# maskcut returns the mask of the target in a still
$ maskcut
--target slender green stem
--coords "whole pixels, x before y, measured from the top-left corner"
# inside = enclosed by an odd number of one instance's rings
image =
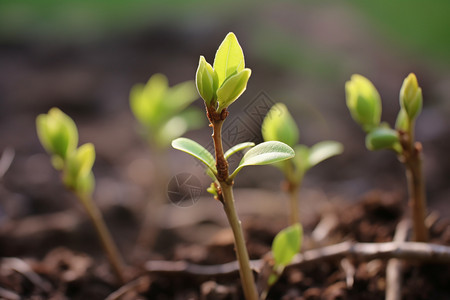
[[[223,182],[220,183],[221,188],[224,208],[230,225],[234,234],[235,248],[237,257],[239,264],[239,271],[245,297],[246,300],[257,300],[258,296],[255,284],[253,273],[250,266],[249,258],[241,225],[235,207],[232,185]]]
[[[123,262],[122,258],[120,254],[105,223],[101,213],[98,208],[93,202],[92,196],[84,194],[76,193],[80,201],[85,208],[90,218],[93,223],[101,242],[103,248],[106,254],[110,264],[115,274],[121,283],[125,283],[125,279],[123,271]]]
[[[299,198],[298,200],[299,191],[303,177],[303,173],[296,176],[295,172],[294,165],[291,160],[287,160],[285,166],[285,179],[287,192],[289,196],[290,214],[289,216],[290,220],[290,224],[293,225],[300,222],[299,211]]]
[[[239,269],[242,286],[246,300],[258,300],[258,295],[253,274],[250,265],[248,253],[241,224],[236,211],[232,187],[233,185],[233,180],[229,176],[228,167],[228,163],[224,155],[221,132],[223,123],[228,114],[225,108],[221,113],[217,113],[213,107],[206,107],[208,119],[209,119],[213,129],[212,137],[214,142],[217,172],[217,176],[220,186],[220,193],[218,198],[223,204],[226,215],[234,236],[235,248],[236,253],[239,264]]]
[[[410,121],[408,128],[410,129],[401,138],[401,142],[403,150],[401,161],[403,162],[406,168],[407,186],[408,184],[409,204],[411,210],[413,222],[413,237],[416,242],[428,242],[428,231],[425,224],[426,211],[427,211],[425,188],[425,182],[422,170],[422,145],[414,140],[414,121]]]
[[[413,224],[414,240],[418,242],[428,242],[428,231],[425,225],[426,211],[427,209],[425,191],[425,185],[422,170],[422,161],[420,155],[420,147],[415,147],[414,155],[411,158],[406,164],[406,174],[408,185],[408,191],[410,199],[409,204],[412,212]]]
[[[218,176],[218,180],[221,181],[225,181],[227,180],[229,176],[228,171],[228,163],[224,156],[224,154],[222,142],[222,134],[221,136],[222,127],[224,120],[220,120],[220,121],[213,122],[213,132],[212,136],[214,143],[215,149],[216,165]]]
[[[288,182],[288,189],[290,204],[290,224],[293,225],[297,223],[300,223],[299,210],[299,201],[298,197],[299,193],[299,186],[295,184]]]

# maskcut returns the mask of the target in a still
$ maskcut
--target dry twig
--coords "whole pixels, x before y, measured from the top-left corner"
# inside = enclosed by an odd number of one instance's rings
[[[2,258],[1,262],[3,266],[23,275],[26,278],[38,288],[43,291],[47,293],[51,291],[51,286],[49,282],[45,280],[36,273],[33,270],[29,264],[23,260],[15,257]]]
[[[13,148],[6,148],[3,152],[1,157],[0,160],[0,180],[1,180],[10,167],[13,161],[15,156],[15,152]]]
[[[351,257],[362,260],[383,259],[397,258],[406,260],[425,261],[429,261],[445,263],[450,263],[450,246],[416,242],[409,242],[399,243],[395,242],[377,243],[355,243],[350,241],[306,251],[304,253],[296,255],[293,261],[288,267],[300,266],[326,260],[338,260],[344,257]],[[174,262],[172,261],[150,261],[145,264],[145,268],[148,272],[157,273],[179,273],[200,276],[223,276],[232,274],[238,272],[238,265],[236,261],[219,265],[201,265],[193,264],[183,261]],[[251,265],[252,269],[258,272],[263,264],[262,260],[252,260]]]
[[[117,290],[110,294],[105,300],[115,300],[119,299],[126,294],[133,291],[138,291],[143,286],[148,285],[150,280],[148,276],[142,276],[133,280],[122,286]]]

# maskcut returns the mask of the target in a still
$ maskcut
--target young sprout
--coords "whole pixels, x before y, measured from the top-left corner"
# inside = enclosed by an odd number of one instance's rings
[[[272,245],[272,249],[271,253],[273,258],[273,264],[272,269],[267,281],[266,287],[262,293],[260,299],[265,300],[270,289],[278,280],[284,271],[285,267],[289,265],[297,253],[299,253],[301,248],[303,237],[303,229],[300,223],[296,223],[284,229],[277,234],[274,239]]]
[[[276,103],[270,110],[263,121],[262,128],[262,135],[265,141],[280,141],[285,143],[293,148],[295,152],[295,158],[275,164],[284,174],[287,189],[290,196],[290,224],[295,224],[300,222],[299,218],[298,197],[299,190],[305,174],[309,169],[321,162],[331,157],[342,153],[344,147],[340,143],[333,141],[322,141],[310,147],[304,145],[298,144],[299,138],[299,130],[294,120],[285,105],[281,103]]]
[[[111,236],[102,217],[101,213],[93,201],[92,195],[95,185],[94,176],[92,172],[92,167],[95,160],[95,150],[93,144],[87,143],[77,148],[78,140],[78,133],[76,125],[72,119],[57,108],[51,108],[47,114],[42,114],[37,117],[36,122],[38,136],[41,143],[45,149],[51,156],[51,161],[56,170],[62,171],[62,176],[65,186],[74,193],[85,208],[90,218],[93,223],[110,264],[115,274],[122,284],[125,280],[123,270],[123,261]]]
[[[154,172],[155,176],[154,185],[154,190],[152,194],[152,201],[149,201],[145,210],[144,222],[138,235],[136,250],[148,251],[154,243],[157,233],[154,221],[158,216],[159,208],[164,201],[166,196],[164,188],[168,182],[168,175],[166,172],[167,161],[166,154],[172,140],[181,136],[189,130],[201,128],[204,124],[203,114],[200,109],[193,107],[188,107],[192,102],[199,98],[193,81],[185,81],[169,88],[167,76],[160,74],[153,74],[146,84],[137,84],[132,87],[130,94],[130,106],[131,110],[143,129],[143,134],[154,154],[158,158],[154,160],[155,165]]]
[[[422,109],[422,92],[418,84],[416,76],[412,73],[407,76],[402,85],[399,98],[400,102],[400,110],[397,117],[395,128],[394,130],[386,123],[380,123],[381,111],[381,103],[379,95],[372,83],[367,79],[360,75],[353,75],[350,81],[346,82],[346,93],[347,105],[354,120],[362,126],[363,130],[367,133],[366,138],[366,147],[370,150],[390,149],[396,153],[399,159],[405,166],[408,185],[408,190],[413,221],[414,241],[425,242],[428,240],[428,231],[425,225],[426,207],[425,184],[422,171],[422,147],[421,143],[415,141],[415,122]]]
[[[199,65],[197,70],[196,81],[198,91],[205,103],[207,116],[213,130],[213,139],[215,151],[215,158],[206,149],[194,141],[184,138],[175,139],[171,144],[174,148],[185,152],[197,158],[207,167],[208,174],[212,177],[213,182],[208,191],[214,195],[222,204],[234,235],[236,253],[240,269],[240,276],[245,297],[248,300],[257,300],[258,296],[252,271],[250,267],[249,258],[241,225],[236,211],[232,187],[236,176],[243,167],[254,165],[265,165],[285,160],[294,157],[294,150],[284,143],[276,141],[265,142],[256,146],[252,143],[245,143],[234,146],[225,153],[223,151],[221,130],[228,113],[227,109],[244,91],[251,73],[250,69],[245,68],[243,52],[234,34],[229,32],[220,46],[216,54],[213,66],[207,63],[204,57],[200,57]],[[249,147],[253,147],[245,153],[237,168],[230,174],[228,168],[228,158],[236,152]]]

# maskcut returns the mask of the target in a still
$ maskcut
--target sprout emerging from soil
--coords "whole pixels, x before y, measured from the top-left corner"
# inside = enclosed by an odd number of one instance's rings
[[[157,234],[155,221],[166,198],[165,187],[169,181],[169,177],[167,173],[167,150],[170,146],[172,140],[181,136],[188,131],[202,127],[205,123],[201,109],[188,106],[199,97],[197,93],[194,81],[186,81],[170,87],[167,78],[164,74],[153,74],[146,84],[137,84],[132,87],[129,100],[132,113],[139,123],[142,135],[147,142],[155,157],[158,157],[153,161],[155,165],[154,169],[155,179],[153,183],[152,198],[148,200],[147,207],[143,209],[144,221],[139,232],[135,250],[142,251],[147,251],[154,245]]]
[[[207,116],[213,131],[213,139],[215,151],[215,158],[203,147],[194,141],[184,138],[175,139],[172,143],[173,147],[194,156],[207,167],[208,173],[213,180],[212,186],[207,190],[214,195],[222,204],[234,235],[236,253],[239,263],[241,280],[245,298],[249,300],[257,300],[258,296],[252,271],[250,267],[249,258],[241,225],[235,207],[233,192],[234,179],[242,168],[251,165],[264,165],[279,162],[294,157],[294,150],[284,143],[277,141],[265,142],[255,146],[251,143],[244,143],[234,146],[225,153],[222,144],[222,126],[228,115],[227,109],[245,90],[252,70],[245,68],[244,54],[234,33],[229,33],[219,47],[212,67],[201,55],[196,76],[196,83],[198,91],[205,103]],[[244,155],[237,168],[230,174],[227,159],[236,152],[247,148],[251,148]]]
[[[51,108],[47,114],[42,114],[37,117],[36,122],[37,131],[39,139],[44,148],[51,156],[52,163],[56,170],[62,171],[63,181],[66,187],[74,193],[85,208],[90,218],[93,223],[110,264],[115,274],[121,283],[125,281],[123,270],[123,261],[99,210],[92,199],[92,195],[95,185],[94,176],[92,172],[92,167],[95,160],[95,150],[93,144],[87,143],[77,148],[78,140],[78,130],[73,120],[67,115],[57,108]]]
[[[402,85],[399,98],[400,102],[400,110],[397,117],[395,128],[394,130],[386,123],[380,123],[381,109],[381,104],[378,93],[372,83],[366,78],[360,75],[352,75],[351,80],[346,83],[346,93],[347,105],[354,120],[362,126],[363,130],[367,133],[366,138],[366,147],[370,150],[388,149],[393,151],[397,154],[398,158],[405,166],[408,185],[408,192],[413,222],[414,240],[420,242],[426,242],[428,239],[428,231],[425,225],[426,208],[425,183],[422,170],[422,147],[421,143],[415,141],[415,122],[422,109],[422,91],[418,84],[416,76],[412,72],[405,79]]]
[[[293,225],[300,222],[299,215],[298,198],[299,190],[305,174],[309,169],[321,162],[331,157],[342,153],[343,147],[341,143],[333,141],[322,141],[310,147],[304,145],[298,144],[299,138],[299,130],[293,118],[285,105],[281,103],[276,103],[270,110],[263,121],[262,128],[262,135],[265,141],[280,141],[285,143],[293,148],[295,152],[295,157],[291,159],[275,164],[284,174],[286,184],[286,188],[290,196],[290,224]]]

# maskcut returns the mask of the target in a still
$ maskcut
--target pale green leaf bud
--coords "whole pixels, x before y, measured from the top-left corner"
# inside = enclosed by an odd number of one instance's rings
[[[216,91],[218,86],[218,80],[217,73],[213,69],[211,65],[207,62],[203,56],[200,56],[199,65],[196,74],[196,84],[198,92],[208,106],[215,102],[216,95]]]
[[[414,120],[420,113],[422,109],[422,103],[423,101],[421,88],[418,86],[418,82],[414,73],[410,73],[403,82],[400,92],[400,103],[401,107],[405,110],[410,120]]]
[[[401,108],[397,116],[395,127],[398,130],[408,131],[409,126],[410,126],[408,118],[408,114],[407,114],[405,109]]]
[[[354,120],[361,125],[364,131],[368,132],[379,125],[381,116],[381,100],[378,92],[371,82],[366,78],[357,74],[351,76],[351,80],[346,82],[345,88],[346,92],[346,100],[347,106]]]

